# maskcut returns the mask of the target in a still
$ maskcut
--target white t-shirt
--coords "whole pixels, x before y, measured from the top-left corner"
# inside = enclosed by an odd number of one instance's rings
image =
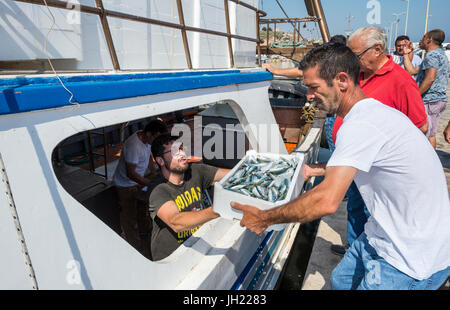
[[[359,169],[354,180],[371,215],[364,229],[369,242],[380,256],[397,269],[418,280],[426,279],[433,274],[450,266],[450,205],[446,180],[441,163],[435,151],[427,139],[404,114],[375,100],[370,98],[358,102],[345,117],[337,135],[336,146],[327,166],[351,166]]]
[[[404,69],[405,69],[404,65],[403,56],[401,56],[393,54],[393,61],[399,65]],[[414,67],[420,66],[422,62],[422,58],[415,54],[414,54],[413,58],[411,62],[411,63],[413,66]],[[417,74],[413,75],[410,76],[412,76],[415,81],[417,77]]]
[[[136,172],[143,177],[145,173],[148,166],[151,153],[151,144],[145,144],[138,138],[137,133],[133,133],[125,142],[122,148],[121,154],[113,179],[116,186],[123,187],[128,187],[137,185],[137,183],[129,179],[126,173],[126,163],[136,165]]]

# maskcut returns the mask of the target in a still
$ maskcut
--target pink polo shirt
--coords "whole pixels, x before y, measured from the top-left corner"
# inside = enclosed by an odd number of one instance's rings
[[[389,59],[381,68],[364,83],[363,80],[363,73],[361,72],[359,78],[359,84],[362,90],[366,95],[402,112],[413,122],[416,127],[421,127],[427,123],[427,116],[422,98],[417,84],[408,72],[394,62],[391,55],[386,55]],[[336,141],[336,135],[344,119],[338,116],[335,121],[332,132],[332,137],[334,144]]]

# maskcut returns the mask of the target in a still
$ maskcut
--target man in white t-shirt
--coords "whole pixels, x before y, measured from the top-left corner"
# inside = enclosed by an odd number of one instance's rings
[[[344,120],[337,136],[336,147],[328,163],[305,165],[305,177],[325,175],[324,180],[317,186],[288,203],[279,207],[264,211],[254,207],[233,202],[231,207],[244,212],[241,225],[261,234],[268,226],[278,223],[297,222],[307,222],[336,212],[350,184],[354,180],[371,215],[362,234],[354,241],[332,274],[331,285],[333,289],[438,289],[450,274],[450,205],[446,181],[442,166],[437,155],[427,139],[404,114],[365,95],[358,85],[359,61],[348,47],[325,44],[312,50],[305,56],[300,65],[304,73],[304,83],[308,88],[307,96],[322,110],[334,112]]]
[[[126,239],[130,244],[138,250],[142,252],[144,246],[139,233],[139,218],[138,203],[135,196],[138,190],[148,185],[151,180],[145,176],[148,167],[150,171],[155,172],[154,163],[151,157],[151,144],[156,137],[163,133],[167,132],[166,126],[160,119],[156,119],[149,122],[143,129],[138,131],[133,134],[125,141],[121,151],[119,162],[113,177],[113,180],[117,191],[120,210],[120,224]]]
[[[405,53],[405,49],[413,46],[410,41],[408,36],[403,35],[396,38],[395,44],[395,51],[393,55],[393,61],[399,65],[410,73],[415,81],[417,77],[417,72],[422,62],[422,58],[416,55],[412,49]],[[407,57],[406,62],[404,58],[406,54]]]

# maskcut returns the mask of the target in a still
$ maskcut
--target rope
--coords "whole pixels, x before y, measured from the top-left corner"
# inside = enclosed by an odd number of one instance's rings
[[[311,104],[307,102],[304,106],[303,105],[301,119],[305,121],[305,123],[310,124],[314,123],[314,118],[317,111],[318,113],[319,109],[316,108]]]
[[[71,104],[75,104],[79,106],[78,102],[72,102],[72,100],[74,96],[72,92],[66,87],[54,68],[54,67],[50,59],[50,56],[47,49],[47,44],[49,35],[56,23],[56,20],[48,5],[46,0],[43,0],[44,3],[47,9],[51,16],[52,20],[52,24],[49,30],[46,35],[44,43],[44,50],[47,56],[47,59],[54,74],[59,81],[60,83],[63,87],[71,96],[69,99],[69,103]]]

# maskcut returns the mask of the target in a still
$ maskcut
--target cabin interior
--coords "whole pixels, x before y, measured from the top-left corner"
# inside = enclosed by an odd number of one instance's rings
[[[231,168],[236,165],[250,147],[248,140],[235,114],[226,102],[213,102],[210,104],[186,110],[175,111],[171,113],[131,120],[127,122],[93,130],[79,133],[60,142],[53,151],[52,157],[53,169],[59,181],[66,191],[70,194],[82,205],[95,215],[116,233],[122,235],[119,217],[120,212],[113,180],[114,171],[119,159],[122,145],[128,137],[145,126],[148,121],[155,118],[160,118],[168,125],[169,132],[179,124],[188,125],[192,133],[197,126],[202,128],[201,141],[193,141],[200,136],[191,135],[191,145],[187,147],[190,152],[189,162],[201,162],[223,168]],[[278,83],[274,80],[268,91],[269,98],[276,121],[288,152],[294,150],[308,131],[311,125],[302,116],[304,104],[306,102],[305,89],[297,85],[297,81],[285,81]],[[224,148],[222,156],[207,158],[198,153],[193,147],[203,146],[207,140],[221,132],[206,133],[203,129],[212,124],[219,125],[222,132],[222,139],[226,139],[226,125],[233,125],[235,129],[232,133],[234,147],[232,159]],[[152,223],[148,210],[148,198],[150,193],[143,191],[137,196],[140,219],[138,224],[142,241],[142,247],[141,254],[150,259],[150,240]],[[213,188],[210,188],[204,197],[208,197],[211,204],[213,200]]]

